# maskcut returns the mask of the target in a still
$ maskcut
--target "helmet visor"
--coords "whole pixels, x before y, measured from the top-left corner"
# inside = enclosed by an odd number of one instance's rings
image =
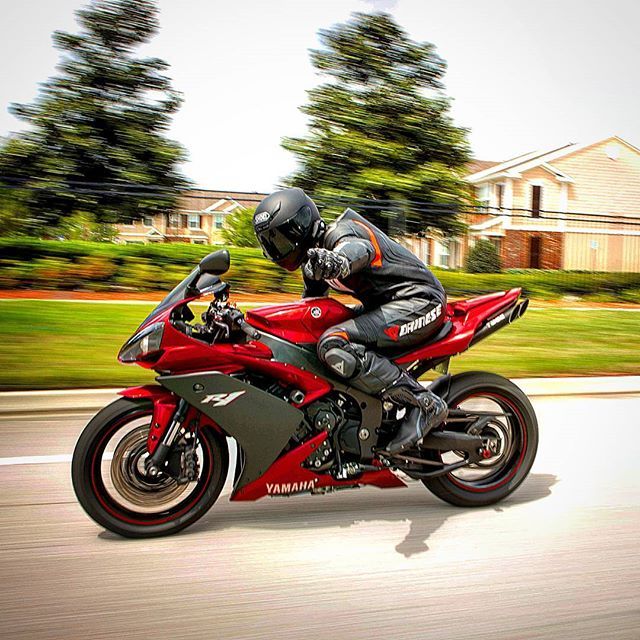
[[[268,257],[275,262],[280,262],[301,247],[305,239],[309,234],[312,216],[310,208],[306,206],[300,209],[294,216],[275,227],[267,228],[257,233],[258,239]]]

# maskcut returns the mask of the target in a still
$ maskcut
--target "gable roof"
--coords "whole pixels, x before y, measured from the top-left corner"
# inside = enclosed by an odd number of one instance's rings
[[[192,189],[182,192],[178,200],[177,207],[177,211],[200,213],[228,213],[239,206],[243,208],[255,208],[264,197],[269,194],[254,192],[221,191],[202,189]]]
[[[472,159],[466,166],[468,173],[471,174],[490,168],[501,163],[496,161],[491,161],[475,159]]]
[[[518,178],[522,172],[539,166],[552,173],[561,181],[571,181],[571,178],[551,165],[550,163],[557,159],[577,152],[592,146],[613,140],[617,140],[640,154],[640,150],[618,136],[614,135],[604,139],[589,142],[584,144],[570,143],[544,151],[536,151],[516,157],[488,168],[469,174],[464,179],[471,183],[477,183],[489,179],[493,179],[501,176]]]
[[[488,168],[466,176],[466,180],[473,183],[478,182],[491,177],[496,177],[501,174],[512,172],[516,168],[531,162],[536,163],[536,166],[545,162],[547,156],[550,156],[559,151],[565,150],[570,147],[575,146],[573,142],[559,147],[544,151],[538,150],[517,156]]]

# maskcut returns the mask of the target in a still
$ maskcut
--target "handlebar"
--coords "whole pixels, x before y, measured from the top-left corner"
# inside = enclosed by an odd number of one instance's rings
[[[238,325],[241,330],[247,335],[251,338],[256,340],[260,338],[261,334],[245,321],[243,317],[238,320]]]
[[[182,319],[174,319],[173,323],[176,328],[188,336],[204,340],[208,342],[213,342],[220,338],[228,340],[233,330],[240,330],[253,340],[259,340],[262,334],[245,321],[243,313],[239,309],[227,305],[223,307],[212,304],[208,310],[202,314],[203,325],[192,325]]]

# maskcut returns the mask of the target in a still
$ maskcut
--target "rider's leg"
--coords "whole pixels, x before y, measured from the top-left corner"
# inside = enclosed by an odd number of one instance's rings
[[[327,330],[320,339],[318,346],[319,358],[336,374],[350,381],[353,386],[365,392],[406,407],[405,418],[396,435],[389,445],[388,450],[394,453],[415,445],[428,431],[441,423],[446,418],[446,404],[437,396],[424,388],[413,378],[393,362],[372,350],[393,347],[406,348],[424,341],[441,327],[444,319],[442,302],[419,299],[394,301]]]

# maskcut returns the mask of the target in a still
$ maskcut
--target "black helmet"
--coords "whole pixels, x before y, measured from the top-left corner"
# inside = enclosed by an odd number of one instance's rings
[[[292,271],[299,267],[305,259],[307,250],[313,246],[321,234],[325,226],[313,201],[299,188],[290,188],[275,192],[263,199],[255,211],[253,219],[254,230],[266,257],[288,270]]]

